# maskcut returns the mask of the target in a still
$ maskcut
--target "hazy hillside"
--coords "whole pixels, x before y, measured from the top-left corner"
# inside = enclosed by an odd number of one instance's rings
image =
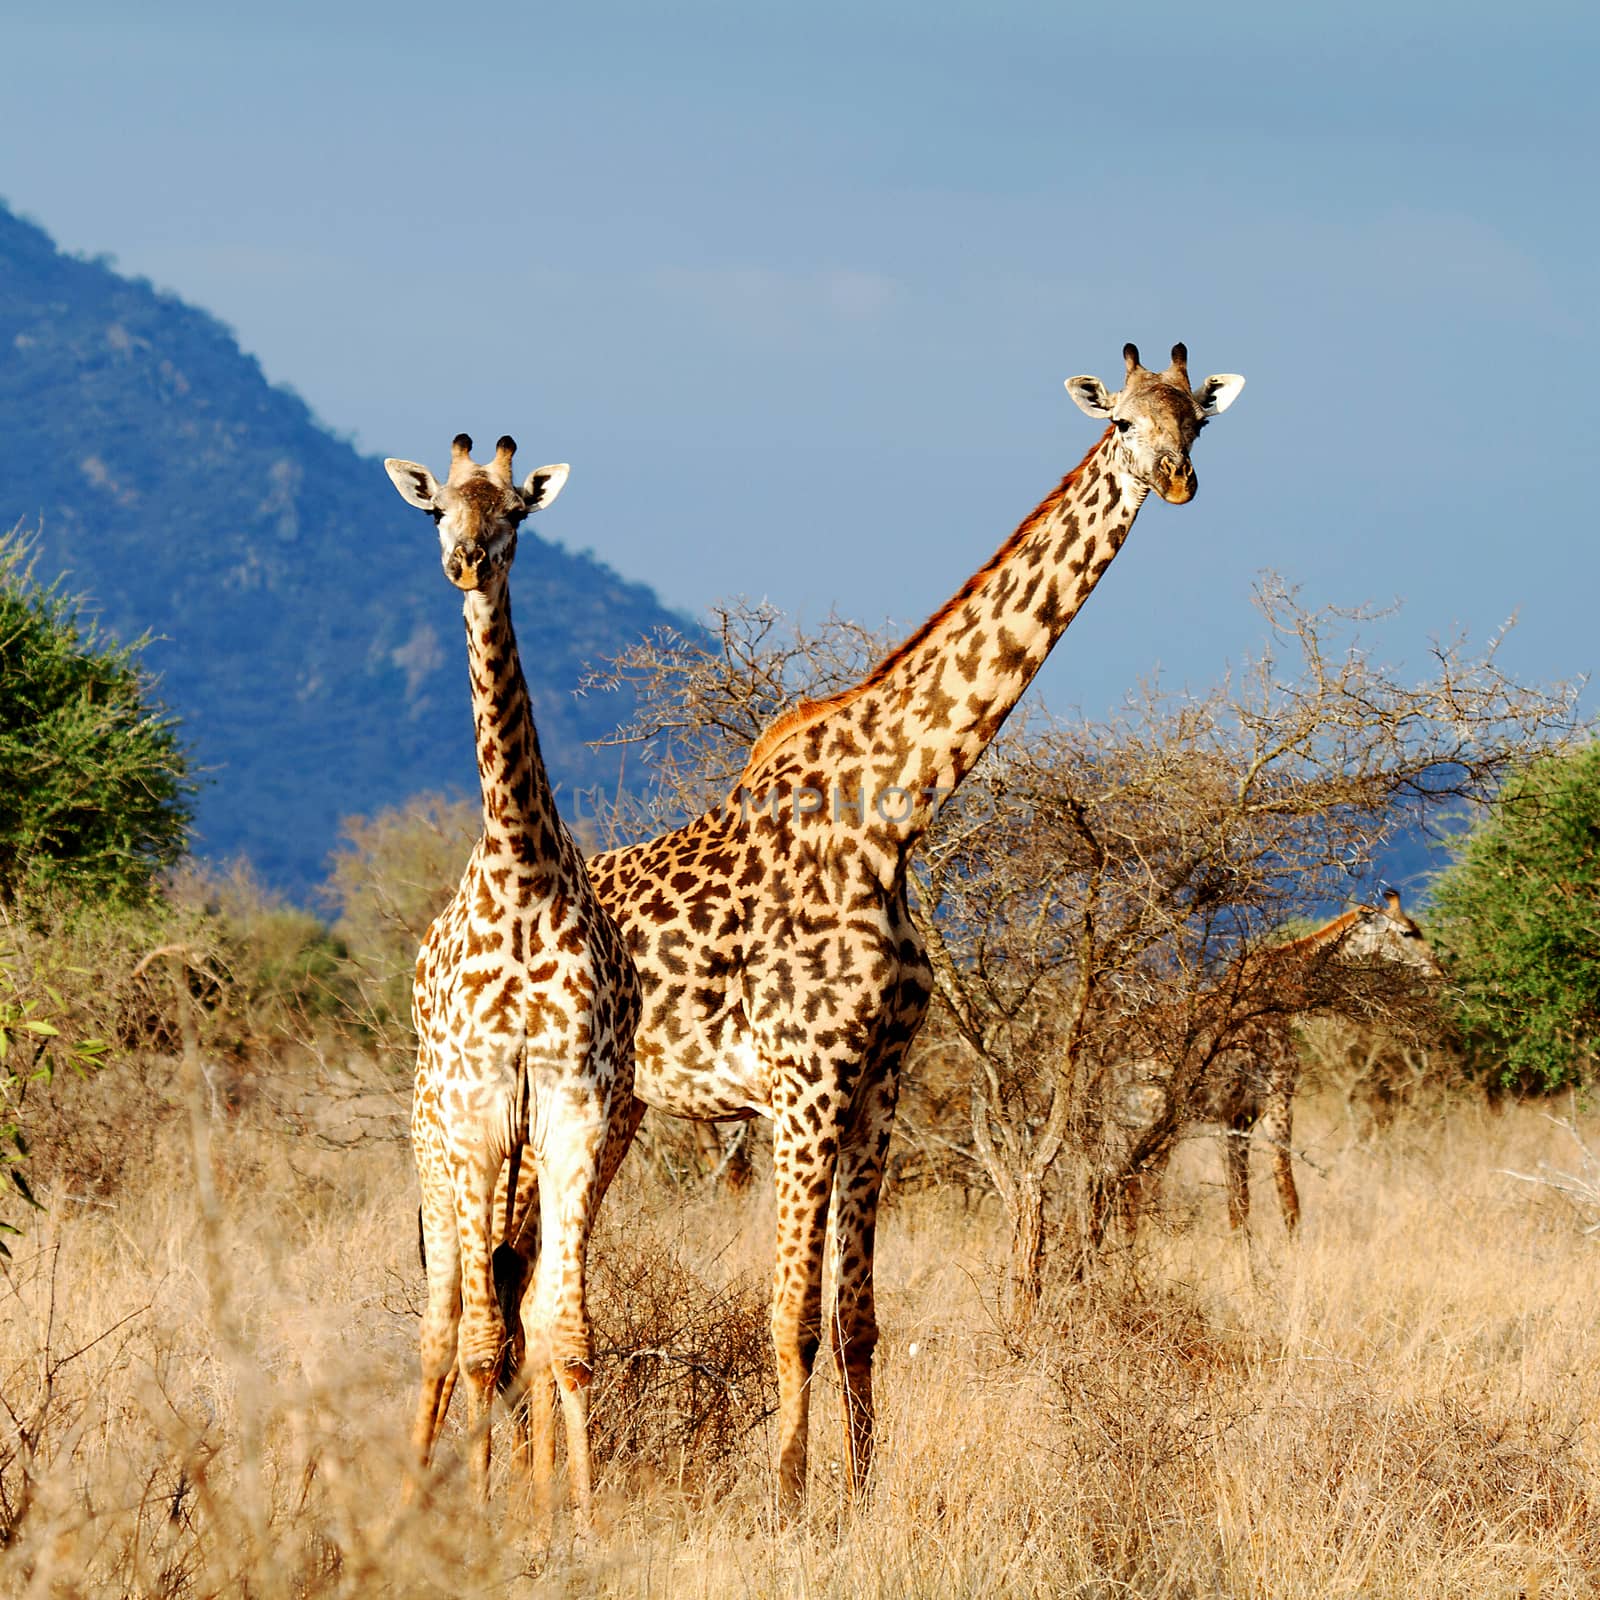
[[[199,852],[216,858],[247,853],[267,881],[299,893],[320,877],[341,816],[369,811],[426,787],[475,788],[459,604],[439,573],[431,529],[395,495],[379,464],[327,432],[295,394],[267,384],[258,365],[215,318],[106,265],[62,255],[43,231],[0,207],[0,435],[6,442],[0,525],[42,522],[41,571],[92,595],[104,625],[125,638],[150,628],[163,637],[146,655],[211,780],[199,800]],[[573,698],[582,669],[670,618],[650,591],[538,537],[532,522],[523,533],[513,586],[519,633],[551,773],[565,790],[606,781],[616,768],[583,743],[610,729],[628,709],[614,697]]]

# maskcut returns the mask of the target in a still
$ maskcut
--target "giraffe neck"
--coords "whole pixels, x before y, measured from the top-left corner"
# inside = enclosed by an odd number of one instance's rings
[[[989,562],[942,608],[856,687],[827,700],[803,704],[772,727],[755,746],[742,783],[749,796],[789,782],[824,791],[816,821],[873,834],[898,855],[926,829],[942,800],[962,781],[994,737],[1121,547],[1148,489],[1117,463],[1117,434],[1110,427],[1077,467],[1029,516]]]
[[[541,858],[553,852],[557,815],[534,725],[529,698],[511,620],[508,585],[502,580],[493,592],[468,591],[463,600],[485,838],[492,844],[504,844],[517,859]]]
[[[1312,955],[1324,946],[1338,942],[1352,929],[1363,913],[1358,909],[1352,909],[1336,917],[1324,925],[1291,941],[1266,947],[1260,953],[1261,960],[1268,964],[1289,964],[1298,958]]]
[[[1351,910],[1336,917],[1324,925],[1293,940],[1260,948],[1243,957],[1234,967],[1233,992],[1254,991],[1261,996],[1265,1005],[1273,1012],[1291,1011],[1308,1002],[1306,986],[1313,960],[1321,950],[1340,944],[1361,917],[1361,910]]]

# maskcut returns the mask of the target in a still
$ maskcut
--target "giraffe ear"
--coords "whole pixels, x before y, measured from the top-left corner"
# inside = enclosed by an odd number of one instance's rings
[[[1108,393],[1103,383],[1095,376],[1076,376],[1065,380],[1065,387],[1076,405],[1087,415],[1097,418],[1109,418],[1116,397]]]
[[[549,505],[559,495],[569,475],[570,467],[565,463],[544,466],[530,473],[522,485],[521,492],[528,512],[538,511]]]
[[[435,500],[440,491],[440,486],[429,470],[417,463],[405,460],[389,458],[384,461],[385,469],[401,496],[408,504],[426,511],[435,510]]]
[[[1194,392],[1194,398],[1204,416],[1209,418],[1227,410],[1246,383],[1242,376],[1234,374],[1217,374],[1209,377]]]

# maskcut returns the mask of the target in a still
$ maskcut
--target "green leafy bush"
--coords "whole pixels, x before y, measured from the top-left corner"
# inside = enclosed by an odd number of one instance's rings
[[[1433,885],[1430,933],[1451,974],[1453,1004],[1470,1065],[1476,1076],[1510,1087],[1545,1090],[1583,1081],[1592,1075],[1600,1039],[1600,742],[1571,753],[1544,758],[1505,785],[1481,824],[1470,833],[1456,861]]]
[[[145,638],[124,646],[103,639],[82,619],[80,602],[34,581],[31,541],[15,529],[0,537],[0,899],[14,903],[21,894],[65,888],[77,897],[131,902],[148,896],[154,879],[184,855],[194,792],[175,719],[155,701],[152,680],[137,662]]]

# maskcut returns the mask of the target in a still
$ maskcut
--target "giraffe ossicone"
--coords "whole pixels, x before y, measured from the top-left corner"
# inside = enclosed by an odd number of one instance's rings
[[[522,519],[552,502],[567,478],[566,465],[542,467],[517,484],[511,470],[516,443],[504,435],[490,463],[473,462],[470,437],[460,434],[445,483],[416,462],[390,459],[384,465],[399,494],[437,523],[443,572],[462,593],[484,828],[453,899],[433,922],[418,955],[413,991],[418,1057],[412,1120],[428,1290],[421,1337],[422,1380],[413,1427],[414,1468],[427,1468],[458,1376],[467,1380],[473,1479],[480,1498],[487,1499],[491,1411],[507,1343],[494,1258],[496,1186],[504,1167],[535,1211],[541,1245],[531,1284],[516,1283],[528,1395],[526,1464],[541,1517],[551,1514],[555,1394],[564,1416],[570,1490],[580,1524],[587,1524],[591,1499],[587,1400],[594,1348],[586,1297],[586,1249],[607,1163],[612,1171],[634,1128],[632,1045],[639,1007],[638,979],[617,927],[591,888],[579,850],[559,816],[541,755],[511,620],[508,581]],[[518,1185],[519,1166],[537,1181]]]

